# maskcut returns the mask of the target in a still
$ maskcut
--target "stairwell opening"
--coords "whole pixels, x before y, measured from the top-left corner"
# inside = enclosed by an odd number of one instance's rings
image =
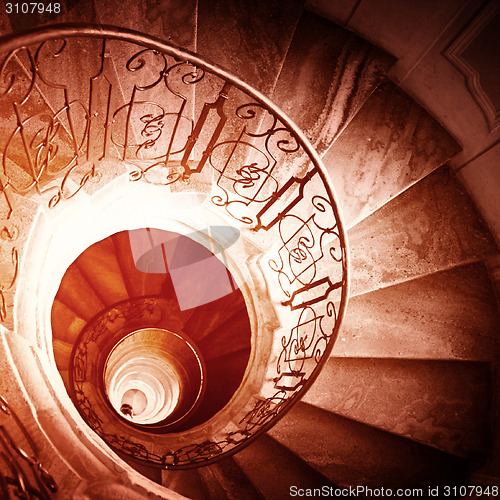
[[[230,272],[217,255],[190,237],[175,232],[151,228],[141,228],[119,232],[93,244],[81,253],[65,272],[52,306],[53,347],[55,360],[69,395],[83,419],[107,441],[118,433],[134,439],[144,438],[144,433],[162,434],[183,432],[206,422],[225,407],[242,383],[251,352],[251,326],[244,298]]]
[[[170,153],[177,172],[163,170],[159,179],[151,177],[156,165],[141,156],[149,148],[123,141],[109,130],[109,145],[122,152],[117,166],[116,156],[98,153],[99,160],[84,179],[80,195],[64,197],[65,178],[59,194],[53,197],[30,237],[29,258],[24,259],[21,278],[34,286],[21,288],[21,298],[16,305],[16,314],[28,307],[31,296],[52,298],[52,333],[45,304],[39,304],[32,322],[45,328],[25,328],[21,331],[37,332],[41,344],[53,342],[53,357],[74,398],[81,406],[81,415],[99,435],[145,463],[164,468],[192,468],[234,451],[264,432],[296,402],[315,379],[336,338],[347,300],[347,245],[335,200],[319,158],[305,137],[270,101],[244,83],[196,59],[196,67],[224,82],[215,99],[208,99],[195,123],[202,132],[183,147]],[[135,386],[121,393],[115,408],[105,404],[101,370],[95,369],[95,381],[74,389],[75,376],[82,377],[84,361],[105,357],[121,338],[142,329],[159,328],[174,333],[185,333],[192,308],[197,310],[197,319],[191,322],[204,334],[199,338],[189,333],[206,360],[205,414],[201,404],[189,420],[167,430],[178,435],[170,442],[157,443],[155,438],[132,442],[118,424],[131,426],[116,410],[138,414],[138,405],[147,406],[146,394]],[[199,272],[196,281],[185,281],[184,294],[174,283],[174,265],[169,267],[172,283],[157,277],[165,274],[155,267],[157,253],[168,254],[166,246],[143,253],[145,269],[136,258],[131,268],[148,276],[140,282],[160,289],[131,293],[125,282],[122,287],[102,260],[107,251],[93,253],[89,241],[101,243],[117,230],[137,228],[129,219],[145,224],[158,221],[163,228],[199,228],[200,223],[223,220],[242,228],[242,245],[231,254],[230,268],[246,296],[239,302],[251,309],[252,335],[248,316],[228,307],[227,297],[237,297],[239,290],[213,297],[203,302],[194,299],[208,282]],[[136,55],[160,56],[177,68],[177,51],[165,46],[158,52],[149,44]],[[96,136],[101,121],[93,119],[88,128],[87,158],[90,162],[97,150]],[[166,294],[174,286],[179,314],[166,316],[165,325],[154,324],[155,314],[170,311],[173,299]],[[62,301],[56,286],[66,267],[69,272],[62,279],[63,296],[66,276],[75,281],[67,289],[70,299]],[[112,416],[93,414],[89,406],[87,393],[103,402],[103,410]],[[181,81],[192,86],[204,79],[201,70],[193,83],[193,59],[185,59],[192,78]],[[101,333],[107,345],[84,340],[80,333]],[[125,323],[121,331],[106,333],[111,319]],[[124,130],[133,136],[135,115],[129,112]],[[234,345],[235,332],[248,331],[245,345]],[[222,314],[215,335],[214,304],[219,301]],[[139,310],[141,322],[131,325],[125,315]],[[235,142],[225,134],[240,127],[243,131]],[[260,131],[260,115],[265,115],[273,122]],[[59,378],[56,382],[64,403],[70,405]],[[26,263],[32,272],[41,262],[46,255],[41,273],[26,273]],[[130,147],[137,148],[137,163],[130,163]],[[116,116],[123,115],[123,105],[111,103]],[[226,268],[226,285],[234,288],[234,281]],[[241,370],[239,380],[231,380],[236,367]],[[105,163],[113,174],[100,173]],[[154,194],[158,203],[153,208],[149,194]],[[162,88],[185,102],[188,98]],[[235,384],[235,392],[226,390],[229,383]],[[130,63],[124,69],[138,74]],[[220,124],[211,132],[214,117]],[[76,268],[68,265],[78,255]],[[179,156],[188,162],[180,168]],[[103,429],[103,421],[115,427]],[[251,350],[252,364],[246,368]],[[81,311],[91,304],[99,307]],[[154,89],[140,86],[140,92]],[[250,161],[259,156],[259,165]],[[124,273],[118,263],[117,274]]]
[[[192,413],[203,394],[205,383],[205,368],[201,360],[199,351],[186,338],[165,329],[155,328],[145,328],[133,332],[117,343],[109,354],[104,364],[103,375],[103,384],[107,399],[119,417],[139,426],[149,426],[155,424],[176,422]]]

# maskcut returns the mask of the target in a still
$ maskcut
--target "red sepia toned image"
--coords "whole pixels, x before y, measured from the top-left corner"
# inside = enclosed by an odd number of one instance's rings
[[[97,0],[0,2],[0,499],[111,499],[277,500],[295,498],[499,498],[500,481],[500,3],[494,0]]]

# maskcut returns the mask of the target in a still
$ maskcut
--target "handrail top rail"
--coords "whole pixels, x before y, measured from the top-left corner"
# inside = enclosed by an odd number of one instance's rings
[[[9,53],[26,46],[41,43],[59,38],[85,36],[93,38],[106,37],[127,42],[131,42],[142,45],[150,49],[159,50],[179,60],[183,60],[195,66],[221,77],[268,108],[288,127],[292,129],[298,141],[316,166],[320,167],[321,174],[325,174],[325,169],[319,156],[308,139],[295,122],[265,95],[229,71],[216,64],[209,61],[195,53],[158,38],[131,29],[108,25],[101,25],[86,23],[61,23],[61,24],[38,27],[30,30],[11,34],[0,37],[0,51]],[[325,181],[329,177],[323,175]]]

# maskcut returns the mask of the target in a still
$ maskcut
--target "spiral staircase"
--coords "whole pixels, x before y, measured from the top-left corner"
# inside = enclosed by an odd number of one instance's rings
[[[349,31],[303,8],[302,2],[226,2],[118,3],[96,1],[63,3],[63,13],[42,17],[2,19],[3,34],[44,24],[47,28],[2,40],[2,171],[2,348],[2,496],[23,492],[27,498],[106,498],[281,499],[311,489],[352,487],[422,489],[422,498],[429,497],[428,487],[456,486],[450,497],[466,497],[458,487],[481,483],[481,470],[491,461],[496,433],[500,312],[485,259],[499,252],[494,240],[448,163],[461,147],[424,109],[387,78],[395,58]],[[190,373],[185,408],[148,427],[134,423],[135,398],[123,412],[123,397],[115,405],[101,374],[115,347],[139,334],[131,352],[146,352],[148,330],[183,343],[180,365],[200,366]],[[152,267],[141,267],[133,241],[147,241],[139,256],[149,256]],[[498,486],[490,467],[484,488]],[[349,303],[345,311],[349,254]],[[202,297],[185,308],[182,300]],[[311,258],[316,275],[308,278]],[[216,262],[211,276],[206,263]],[[213,293],[223,281],[225,292]],[[86,98],[87,109],[75,103]]]

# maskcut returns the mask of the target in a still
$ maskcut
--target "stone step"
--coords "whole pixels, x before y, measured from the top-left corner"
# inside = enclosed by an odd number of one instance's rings
[[[240,385],[248,363],[250,353],[250,349],[243,350],[211,360],[206,363],[206,390],[203,396],[203,401],[190,421],[190,426],[197,425],[205,421],[226,405],[232,397]]]
[[[75,263],[95,292],[106,306],[110,306],[115,303],[128,299],[129,295],[124,280],[120,266],[115,253],[115,249],[113,242],[109,237],[94,244],[85,250],[77,259]]]
[[[363,358],[330,358],[317,379],[305,396],[304,401],[320,408],[418,442],[435,447],[448,453],[470,459],[478,460],[486,456],[490,437],[491,392],[491,376],[489,363],[469,362]]]
[[[466,472],[467,463],[464,459],[450,455],[436,449],[350,419],[335,414],[300,401],[268,434],[295,453],[312,467],[339,486],[356,486],[361,485],[373,488],[399,488],[420,487],[425,489],[423,499],[429,486],[463,484]]]
[[[214,329],[197,344],[203,352],[206,360],[209,360],[227,355],[245,349],[250,349],[251,331],[250,321],[247,312],[246,308],[241,308],[221,325]]]
[[[166,3],[162,3],[149,0],[145,2],[136,2],[132,0],[119,1],[95,0],[95,22],[108,25],[123,27],[149,34],[190,50],[196,50],[196,16],[197,12],[196,5],[196,0],[173,0]],[[88,19],[89,14],[83,13],[83,19]]]
[[[197,53],[221,66],[264,93],[269,93],[280,71],[302,9],[303,0],[291,0],[285,3],[278,0],[245,0],[237,2],[230,0],[198,0],[197,45]]]
[[[72,264],[66,271],[56,296],[56,299],[62,303],[79,317],[87,322],[96,314],[106,306],[88,282],[78,266]]]
[[[132,253],[129,232],[123,231],[110,236],[115,248],[116,256],[129,296],[134,297],[145,295],[160,295],[166,279],[168,275],[160,273],[146,273],[141,271],[136,267]],[[174,298],[169,296],[165,298]]]
[[[274,85],[302,8],[302,0],[294,0],[285,4],[279,0],[251,2],[246,0],[237,4],[229,0],[201,0],[196,3],[195,10],[197,14],[196,31],[196,51],[204,58],[227,69],[261,91],[268,92]],[[190,166],[196,168],[205,151],[211,151],[210,141],[220,114],[228,119],[217,142],[220,146],[215,152],[215,156],[247,127],[252,131],[259,125],[260,113],[256,119],[248,120],[246,115],[242,117],[238,107],[253,104],[253,100],[237,89],[224,86],[224,81],[208,72],[203,73],[199,71],[198,75],[201,79],[190,87],[195,88],[194,107],[191,102],[192,95],[187,95],[189,89],[182,89],[181,93],[187,97],[188,101],[183,115],[190,120],[194,119],[193,126],[201,118],[200,125],[204,123],[197,141],[189,151]],[[219,174],[217,170],[218,157],[211,163],[216,165],[213,169],[208,165],[199,167],[202,171],[191,177],[188,183],[172,183],[172,192],[182,190],[210,193],[212,185]],[[205,105],[217,101],[220,93],[224,108],[215,110],[213,106],[206,121],[201,114]],[[254,149],[246,144],[238,148],[239,153],[242,149],[246,154]],[[167,16],[172,15],[167,7]],[[254,142],[247,135],[247,141]]]
[[[235,292],[224,296],[214,301],[199,306],[194,309],[193,314],[185,324],[184,328],[184,332],[196,342],[200,342],[202,339],[227,321],[227,319],[240,312],[245,306],[244,298],[240,291],[236,290]]]
[[[240,467],[233,457],[229,457],[212,465],[198,469],[204,483],[205,488],[208,493],[208,500],[214,500],[224,499],[229,500],[264,500],[265,497],[262,496]]]
[[[346,227],[352,227],[409,187],[443,164],[460,150],[456,142],[425,110],[389,81],[384,81],[367,100],[363,106],[324,156],[323,160],[332,181],[342,212]]]
[[[208,495],[208,500],[218,500],[222,498],[229,500],[263,500],[264,498],[255,488],[252,483],[238,465],[233,457],[229,457],[212,465],[198,469]]]
[[[166,470],[160,471],[161,475],[161,484],[167,488],[187,498],[194,500],[210,500],[200,473],[200,469],[193,469],[191,470]]]
[[[313,13],[304,11],[300,19],[271,99],[293,119],[306,134],[320,154],[325,153],[383,78],[394,62],[393,58],[379,49],[348,31]]]
[[[221,66],[266,95],[270,95],[280,71],[302,10],[303,0],[292,0],[285,2],[278,0],[244,0],[236,3],[231,0],[199,0],[197,6],[197,52],[204,58]],[[195,109],[194,114],[195,120],[203,118],[202,111],[205,105],[217,102],[224,104],[218,109],[212,106],[205,109],[210,110],[199,137],[190,154],[190,159],[197,168],[203,168],[202,172],[192,176],[189,181],[188,189],[224,197],[234,189],[232,178],[242,176],[237,172],[244,165],[256,163],[260,166],[273,158],[265,155],[265,138],[248,135],[258,133],[263,121],[267,124],[273,120],[270,114],[254,105],[254,100],[236,88],[227,85],[218,77],[206,72],[196,86]],[[212,155],[211,138],[217,124],[222,117],[226,120]],[[227,163],[227,151],[240,136],[241,140]],[[206,151],[210,153],[207,164],[198,164]],[[272,178],[259,194],[267,196],[266,190],[271,188]],[[223,167],[227,175],[221,178],[218,171]],[[245,196],[253,196],[255,189],[251,189],[246,191]],[[216,181],[220,189],[212,191]],[[173,185],[174,191],[183,186]],[[228,212],[236,207],[229,206]],[[278,154],[275,147],[273,153]]]
[[[328,488],[335,487],[329,479],[321,474],[289,449],[267,434],[264,434],[251,444],[236,455],[235,460],[249,479],[260,492],[263,498],[268,499],[284,500],[297,495],[296,491],[300,489]]]
[[[474,361],[492,361],[500,359],[500,315],[493,287],[484,263],[472,263],[405,282],[351,298],[336,342],[331,355],[335,357],[357,357],[467,360]]]
[[[71,356],[73,345],[69,343],[64,342],[60,340],[54,339],[53,342],[53,346],[54,356],[58,370],[60,371],[67,371],[70,369],[71,361]]]
[[[468,195],[461,186],[451,170],[443,166],[404,192],[348,231],[351,259],[351,296],[357,295],[479,260],[497,251],[496,245]]]
[[[14,440],[24,449],[29,457],[36,456],[42,465],[56,481],[58,492],[49,498],[72,498],[77,491],[85,497],[92,498],[124,498],[137,500],[145,498],[182,499],[172,491],[167,494],[147,481],[132,476],[132,470],[117,461],[109,451],[97,444],[88,429],[81,427],[80,419],[75,420],[75,410],[63,407],[68,398],[59,399],[61,391],[57,380],[48,378],[53,368],[46,355],[20,337],[12,340],[9,333],[0,332],[0,360],[2,364],[4,376],[0,378],[0,394],[8,400],[37,447],[34,454],[28,446],[25,435],[13,429]],[[11,429],[10,419],[0,423]],[[40,497],[34,494],[28,496],[33,497]]]
[[[66,305],[58,298],[56,298],[53,304],[51,314],[51,320],[53,341],[60,341],[68,344],[73,345],[81,331],[86,324],[85,320],[79,316],[70,308]]]
[[[25,339],[19,337],[13,342],[2,332],[0,336],[0,360],[2,367],[2,377],[0,377],[0,394],[9,405],[11,415],[15,414],[19,420],[20,425],[16,423],[15,418],[7,415],[4,411],[0,411],[0,423],[2,427],[2,441],[8,434],[13,443],[25,452],[27,456],[36,458],[55,482],[58,492],[74,491],[81,479],[74,469],[70,468],[60,454],[41,429],[53,407],[52,394],[46,392],[45,383],[35,376],[26,375],[26,370],[36,373],[38,372],[32,348]],[[39,486],[32,470],[19,454],[12,450],[10,459],[16,462],[29,486],[38,490]],[[0,464],[0,473],[4,476],[14,478],[12,469],[7,466],[5,458]],[[33,400],[31,383],[38,383],[36,394],[43,393],[46,398],[41,401]],[[2,454],[9,456],[8,445],[3,447]],[[55,494],[46,489],[44,494],[51,497]],[[33,498],[44,498],[37,493],[33,493]],[[55,419],[51,425],[57,425]]]

